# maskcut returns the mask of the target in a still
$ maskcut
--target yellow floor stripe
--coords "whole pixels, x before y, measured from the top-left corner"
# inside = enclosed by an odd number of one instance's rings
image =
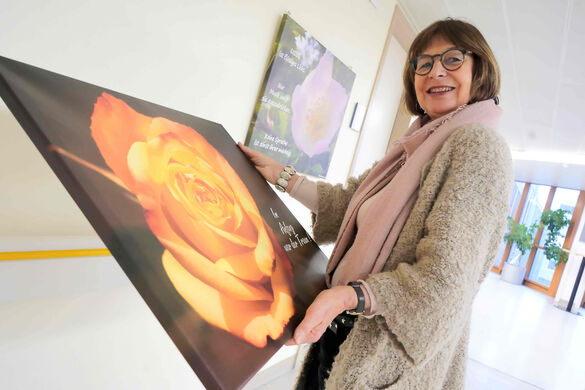
[[[52,250],[30,251],[0,252],[0,261],[5,260],[18,260],[41,259],[52,258],[75,257],[105,256],[111,255],[108,249],[102,248],[104,249],[85,249],[63,250]]]

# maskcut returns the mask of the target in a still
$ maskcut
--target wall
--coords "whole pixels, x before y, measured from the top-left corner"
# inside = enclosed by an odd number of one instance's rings
[[[244,139],[276,31],[283,13],[287,12],[357,74],[327,179],[334,182],[346,180],[358,133],[349,129],[350,115],[355,102],[367,103],[373,84],[395,4],[395,0],[377,0],[377,9],[367,0],[286,1],[282,0],[262,1],[213,0],[150,2],[136,0],[88,2],[68,0],[45,2],[29,0],[12,1],[0,0],[0,55],[24,62],[221,123],[236,141]],[[0,237],[15,236],[94,235],[93,231],[2,103],[0,107],[0,129],[4,141],[0,145]]]
[[[383,56],[381,60],[375,85],[369,100],[364,122],[360,134],[357,148],[352,161],[351,176],[357,176],[375,162],[383,158],[390,146],[391,141],[399,138],[409,126],[411,115],[406,112],[404,104],[400,104],[404,89],[402,83],[402,74],[408,50],[417,33],[398,6],[393,15]]]

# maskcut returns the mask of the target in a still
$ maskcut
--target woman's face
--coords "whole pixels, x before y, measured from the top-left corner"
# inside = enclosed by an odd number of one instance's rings
[[[422,76],[415,74],[414,86],[418,103],[433,120],[454,110],[458,107],[469,102],[472,82],[473,58],[471,55],[466,55],[463,65],[458,69],[454,71],[449,71],[444,68],[440,62],[439,57],[435,57],[435,61],[432,70],[426,75]],[[452,43],[444,40],[443,38],[437,37],[431,43],[421,54],[435,55],[444,53],[447,49],[456,47]]]

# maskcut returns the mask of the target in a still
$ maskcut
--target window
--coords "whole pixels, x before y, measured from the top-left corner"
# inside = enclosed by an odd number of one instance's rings
[[[543,249],[538,248],[535,253],[534,260],[529,272],[528,279],[550,288],[556,267],[555,262],[549,260],[545,257]],[[555,192],[553,200],[550,209],[553,210],[562,209],[568,211],[567,217],[571,220],[579,195],[579,191],[561,188],[557,188]],[[569,226],[566,226],[560,233],[557,243],[562,247],[564,245]],[[542,247],[548,236],[548,231],[546,228],[542,233],[538,245]]]
[[[571,224],[562,231],[558,240],[559,245],[567,248],[571,246],[575,229],[581,216],[585,202],[585,191],[581,191],[527,183],[515,182],[509,206],[509,216],[529,227],[533,224],[538,224],[542,214],[547,209],[556,210],[560,208],[569,212],[567,216],[571,219]],[[506,260],[519,256],[520,264],[527,268],[524,284],[552,296],[556,290],[565,265],[556,266],[554,262],[546,259],[542,247],[548,235],[548,231],[539,229],[535,236],[535,245],[530,252],[522,255],[515,245],[511,246],[502,241],[491,270],[500,274]]]

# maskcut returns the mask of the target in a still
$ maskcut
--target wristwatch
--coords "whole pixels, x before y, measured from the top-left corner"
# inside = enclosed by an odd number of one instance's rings
[[[365,296],[361,287],[361,283],[360,283],[356,281],[352,281],[347,284],[350,286],[354,289],[357,295],[358,301],[357,307],[356,308],[352,310],[348,310],[347,313],[353,315],[359,315],[364,313],[365,309]]]

